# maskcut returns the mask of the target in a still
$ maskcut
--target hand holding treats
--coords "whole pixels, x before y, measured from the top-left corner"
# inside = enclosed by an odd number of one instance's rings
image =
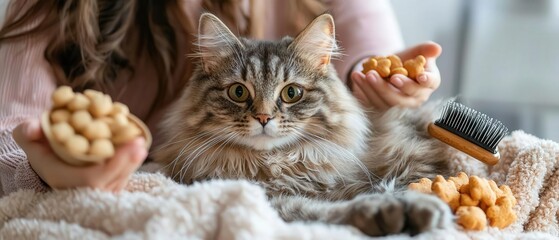
[[[498,187],[494,181],[472,176],[468,177],[465,173],[461,172],[457,177],[450,177],[447,181],[441,176],[437,176],[434,181],[424,178],[418,182],[409,184],[409,189],[427,193],[433,193],[440,197],[443,201],[447,202],[457,217],[457,223],[469,230],[481,230],[485,229],[487,220],[492,227],[504,228],[513,223],[517,218],[513,208],[516,203],[516,199],[513,195],[511,189],[505,185]]]
[[[120,102],[113,103],[109,96],[95,90],[87,90],[83,93],[74,93],[70,87],[62,86],[55,90],[52,96],[53,104],[53,109],[44,115],[41,121],[42,128],[51,146],[58,156],[68,163],[75,165],[81,165],[89,163],[99,163],[115,154],[115,149],[121,145],[127,143],[139,136],[146,138],[146,149],[151,145],[151,135],[146,126],[138,119],[130,114],[128,107]]]
[[[28,164],[41,180],[50,187],[56,189],[69,189],[79,187],[87,187],[105,191],[119,192],[127,185],[129,177],[138,169],[146,158],[151,139],[149,132],[139,120],[130,114],[125,107],[117,103],[111,103],[112,111],[103,117],[97,114],[107,114],[106,110],[90,108],[93,103],[90,99],[93,95],[87,95],[96,92],[86,91],[83,95],[72,92],[70,88],[63,87],[58,90],[53,100],[55,104],[52,109],[43,114],[41,119],[31,117],[20,123],[13,131],[13,138],[18,145],[25,154]],[[118,129],[131,124],[140,129],[141,134],[131,140],[115,144],[113,138],[120,135]],[[98,121],[104,122],[109,127],[99,127]],[[104,96],[106,103],[109,98],[97,92],[97,96]],[[74,103],[70,104],[76,95],[85,97],[78,97]],[[31,180],[36,178],[30,175]],[[89,111],[99,111],[93,113]]]
[[[349,84],[354,95],[364,107],[384,111],[394,106],[407,107],[417,107],[427,101],[432,93],[440,86],[441,78],[436,62],[441,53],[442,49],[438,44],[431,42],[427,42],[409,48],[395,54],[385,57],[380,65],[384,70],[372,71],[362,71],[362,69],[368,69],[373,67],[376,61],[377,69],[379,66],[379,58],[367,58],[356,64],[350,76],[351,81]],[[388,63],[390,71],[387,76],[387,67]],[[424,62],[422,58],[417,56],[423,56]]]

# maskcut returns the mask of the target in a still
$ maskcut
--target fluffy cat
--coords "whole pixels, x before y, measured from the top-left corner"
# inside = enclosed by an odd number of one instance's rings
[[[404,232],[415,234],[437,228],[452,227],[451,212],[446,204],[432,196],[405,191],[405,185],[422,177],[432,177],[436,174],[446,174],[448,167],[445,160],[448,147],[436,140],[430,138],[426,131],[426,125],[433,120],[433,108],[407,109],[394,108],[384,113],[366,113],[339,78],[330,61],[337,53],[333,18],[328,13],[318,17],[294,39],[286,37],[276,42],[260,41],[238,38],[216,17],[210,14],[203,14],[200,19],[198,43],[199,51],[196,55],[198,66],[182,96],[172,108],[161,125],[166,143],[154,154],[156,161],[165,164],[169,174],[176,180],[185,184],[211,179],[246,179],[264,187],[272,203],[286,221],[313,220],[352,226],[371,236]]]

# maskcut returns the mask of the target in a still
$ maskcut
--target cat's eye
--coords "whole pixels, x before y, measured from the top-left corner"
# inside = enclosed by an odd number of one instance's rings
[[[303,94],[303,89],[302,87],[295,84],[290,84],[285,87],[282,90],[280,95],[282,100],[283,101],[287,103],[294,103],[298,101],[302,98]]]
[[[243,85],[239,83],[235,83],[229,87],[228,94],[228,95],[233,101],[238,102],[244,102],[248,99],[249,95],[249,92],[247,88]]]

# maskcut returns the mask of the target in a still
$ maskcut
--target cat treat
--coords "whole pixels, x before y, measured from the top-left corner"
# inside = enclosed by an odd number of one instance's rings
[[[95,90],[87,90],[83,93],[75,93],[69,86],[61,86],[55,90],[52,96],[53,108],[42,116],[41,122],[43,130],[52,148],[60,158],[71,164],[80,165],[91,163],[98,163],[113,156],[118,146],[129,142],[140,135],[146,139],[146,149],[151,145],[151,135],[145,124],[131,114],[127,106],[117,102],[113,103],[111,97]]]
[[[425,193],[431,193],[436,195],[448,204],[457,217],[457,223],[466,229],[471,230],[484,230],[488,221],[490,226],[502,229],[513,223],[517,219],[516,214],[513,208],[517,204],[516,199],[513,195],[511,189],[506,185],[498,186],[493,180],[489,180],[475,176],[468,177],[465,173],[461,172],[455,177],[450,177],[446,181],[440,174],[432,181],[426,178],[422,178],[419,182],[409,184],[409,189]]]
[[[469,230],[484,230],[487,224],[487,218],[485,212],[480,208],[476,206],[461,206],[456,210],[457,222],[458,224]]]
[[[385,57],[379,56],[374,56],[370,58],[362,64],[363,68],[363,73],[365,74],[369,71],[373,70],[377,71],[379,75],[383,78],[388,78],[395,74],[401,74],[409,77],[415,80],[420,74],[424,72],[424,69],[426,62],[425,56],[419,55],[412,59],[409,59],[403,62],[401,60],[397,55],[390,55]]]

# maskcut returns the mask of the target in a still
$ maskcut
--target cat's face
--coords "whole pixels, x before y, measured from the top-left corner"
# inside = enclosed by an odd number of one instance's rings
[[[239,59],[242,64],[233,64],[234,67],[214,74],[214,81],[204,83],[205,96],[208,102],[205,102],[205,113],[215,116],[206,119],[204,123],[225,128],[233,135],[232,141],[252,147],[258,150],[269,150],[294,141],[304,131],[305,127],[311,124],[321,125],[321,121],[315,119],[321,110],[326,90],[316,86],[318,79],[308,76],[300,69],[291,67],[290,60],[291,56],[287,55],[287,44],[280,45],[271,43],[254,46],[249,42],[245,41],[244,45],[247,50]]]
[[[353,135],[352,128],[363,128],[364,123],[356,102],[351,96],[331,65],[330,60],[336,49],[333,20],[328,14],[318,18],[295,39],[285,38],[276,42],[264,42],[237,38],[214,16],[209,14],[201,18],[199,41],[200,52],[195,56],[200,60],[200,67],[191,79],[187,90],[177,109],[181,124],[186,131],[195,131],[199,135],[204,134],[217,136],[212,140],[225,144],[242,145],[257,150],[270,150],[299,144],[303,142],[309,143],[318,142],[321,138],[335,140]]]
[[[319,128],[326,127],[324,114],[328,111],[324,101],[331,99],[330,95],[334,95],[331,84],[325,82],[340,80],[328,78],[328,75],[307,71],[296,63],[297,59],[289,48],[290,39],[286,39],[279,43],[255,43],[245,40],[241,41],[244,47],[242,54],[226,57],[217,61],[220,66],[231,66],[220,70],[212,70],[203,77],[195,80],[200,84],[200,92],[204,92],[202,104],[206,115],[212,116],[205,119],[204,124],[226,129],[234,136],[231,141],[246,145],[258,150],[269,150],[294,141],[298,138],[310,127]]]

